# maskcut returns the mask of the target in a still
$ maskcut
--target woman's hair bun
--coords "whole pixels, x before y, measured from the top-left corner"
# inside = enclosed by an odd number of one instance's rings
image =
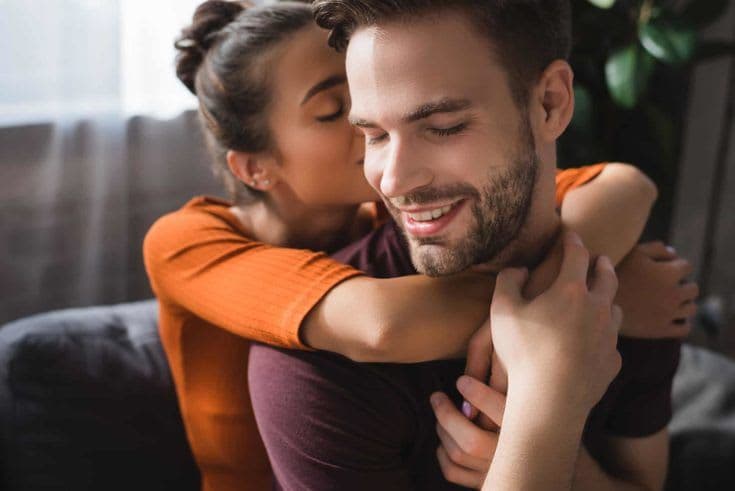
[[[191,24],[182,30],[174,45],[178,52],[176,59],[176,73],[180,81],[196,96],[195,78],[198,70],[207,52],[217,38],[217,34],[237,17],[243,11],[252,6],[252,2],[244,1],[207,0],[196,8]]]

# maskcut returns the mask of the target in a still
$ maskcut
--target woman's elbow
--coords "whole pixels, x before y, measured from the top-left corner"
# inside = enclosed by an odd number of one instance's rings
[[[636,191],[636,195],[644,202],[652,206],[658,198],[659,191],[657,186],[654,181],[638,168],[633,165],[624,163],[613,163],[606,166],[606,171],[616,178],[625,181],[628,186]]]

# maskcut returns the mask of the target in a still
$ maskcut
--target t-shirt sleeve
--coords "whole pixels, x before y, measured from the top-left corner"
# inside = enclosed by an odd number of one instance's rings
[[[404,455],[413,438],[409,434],[415,423],[402,408],[400,396],[370,373],[366,365],[356,364],[332,353],[287,351],[256,344],[251,349],[248,370],[249,383],[256,420],[268,454],[279,489],[380,491],[409,490],[413,488],[411,474]]]
[[[309,311],[339,282],[362,273],[323,254],[304,250],[274,247],[248,239],[224,219],[202,210],[185,207],[158,220],[148,232],[144,241],[144,259],[152,288],[160,302],[175,310],[188,311],[207,322],[245,338],[288,348],[309,349],[299,339],[299,327]]]
[[[566,194],[570,191],[587,183],[595,178],[604,170],[606,163],[600,163],[598,164],[562,170],[557,171],[556,178],[556,189],[555,198],[557,208],[560,208]]]
[[[619,337],[618,348],[624,363],[619,374],[622,388],[614,403],[606,423],[606,430],[618,436],[627,437],[644,437],[655,433],[667,426],[672,417],[671,395],[673,379],[679,364],[681,341],[677,339],[643,339]]]

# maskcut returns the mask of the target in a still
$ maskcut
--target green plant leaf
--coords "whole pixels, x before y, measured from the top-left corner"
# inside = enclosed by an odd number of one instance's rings
[[[719,19],[725,12],[730,3],[730,0],[690,0],[686,7],[681,11],[680,17],[696,27],[703,27],[708,25]]]
[[[590,3],[600,8],[605,9],[609,9],[615,4],[616,0],[588,0]]]
[[[696,46],[696,32],[691,28],[680,26],[676,26],[666,23],[653,21],[653,22],[641,25],[639,29],[639,35],[642,46],[655,58],[663,62],[671,64],[680,64],[688,62],[693,56]]]
[[[575,109],[571,125],[572,128],[584,134],[588,134],[592,131],[594,124],[594,107],[592,95],[587,88],[579,84],[574,84],[575,105]]]
[[[630,109],[636,106],[641,96],[647,88],[655,63],[653,58],[636,44],[631,44],[614,52],[607,61],[605,67],[605,72],[608,89],[614,101],[620,106]]]
[[[702,61],[725,56],[735,56],[735,43],[730,41],[716,41],[707,41],[699,43],[696,50],[695,57],[696,61]]]

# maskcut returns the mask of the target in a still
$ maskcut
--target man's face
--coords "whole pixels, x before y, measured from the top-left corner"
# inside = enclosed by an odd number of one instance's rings
[[[378,190],[408,239],[414,264],[420,272],[432,275],[452,274],[482,262],[505,263],[513,258],[513,250],[530,209],[538,170],[533,134],[526,111],[520,111],[513,100],[505,70],[495,58],[486,40],[459,14],[448,14],[438,18],[428,18],[408,23],[392,23],[358,30],[351,40],[347,53],[347,71],[352,99],[351,121],[365,132],[366,138],[365,174],[372,186]]]

